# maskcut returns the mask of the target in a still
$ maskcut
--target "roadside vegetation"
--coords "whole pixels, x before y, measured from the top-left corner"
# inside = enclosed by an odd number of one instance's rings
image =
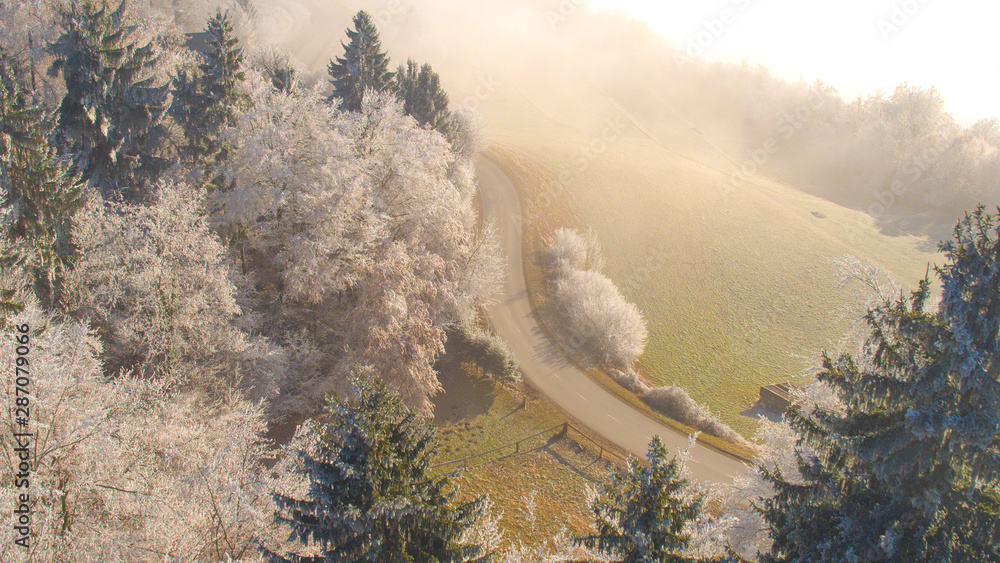
[[[573,196],[555,181],[540,164],[512,149],[495,145],[489,148],[487,154],[502,167],[518,188],[523,212],[528,216],[523,234],[525,247],[524,267],[529,299],[542,328],[553,342],[560,346],[566,356],[593,379],[639,410],[686,435],[700,432],[699,441],[743,460],[752,460],[755,456],[754,449],[741,437],[725,427],[706,405],[697,403],[681,388],[674,386],[652,389],[634,367],[623,370],[621,365],[608,366],[591,352],[579,346],[575,336],[565,332],[561,311],[551,292],[554,257],[566,254],[562,251],[552,252],[550,235],[564,228],[577,250],[576,263],[598,266],[603,262],[595,238],[577,234],[560,225],[575,224],[579,220],[574,211]],[[619,301],[619,307],[629,310],[626,303]],[[579,307],[570,300],[568,307]]]
[[[626,301],[614,283],[600,272],[604,259],[593,233],[582,234],[572,229],[559,228],[554,231],[550,244],[537,258],[548,275],[547,288],[553,298],[556,321],[554,331],[577,358],[586,358],[587,363],[607,373],[615,382],[636,395],[652,409],[673,420],[746,449],[752,449],[751,444],[717,418],[707,406],[696,403],[685,390],[675,385],[652,388],[635,370],[634,365],[643,353],[647,336],[646,321],[636,306]]]

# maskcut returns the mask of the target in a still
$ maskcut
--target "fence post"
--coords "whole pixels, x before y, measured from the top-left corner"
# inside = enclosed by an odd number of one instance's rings
[[[519,446],[520,442],[516,442],[515,445],[515,453],[519,453]]]

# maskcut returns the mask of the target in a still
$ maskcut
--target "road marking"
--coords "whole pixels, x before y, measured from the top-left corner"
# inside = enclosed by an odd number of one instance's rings
[[[585,396],[579,392],[577,390],[577,395],[579,396],[585,401],[589,402],[589,399]]]
[[[617,422],[618,422],[620,425],[621,421],[617,419],[617,418],[612,415],[608,414],[608,417]]]

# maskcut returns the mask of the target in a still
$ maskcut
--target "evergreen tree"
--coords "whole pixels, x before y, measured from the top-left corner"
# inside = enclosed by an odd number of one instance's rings
[[[54,152],[47,142],[53,126],[41,109],[29,105],[26,93],[21,89],[23,65],[5,53],[0,53],[0,206],[5,216],[3,234],[8,243],[2,265],[23,267],[34,282],[35,293],[44,306],[51,307],[59,301],[62,277],[69,263],[72,252],[70,240],[71,218],[82,205],[81,189],[69,174],[66,166],[57,163]]]
[[[650,442],[647,458],[648,468],[634,458],[629,458],[627,471],[616,470],[612,483],[603,485],[603,495],[593,501],[591,508],[595,518],[597,534],[577,540],[583,545],[621,559],[625,563],[659,563],[692,561],[679,553],[688,546],[690,538],[684,531],[686,524],[701,512],[701,497],[687,500],[683,492],[687,482],[680,477],[680,467],[676,459],[668,459],[668,451],[657,436]]]
[[[189,74],[186,69],[179,69],[177,77],[173,80],[174,100],[169,113],[181,127],[188,142],[187,155],[197,164],[226,157],[219,140],[222,129],[235,124],[238,110],[247,105],[248,98],[239,87],[246,77],[243,69],[244,57],[228,11],[224,13],[218,8],[216,14],[207,21],[206,30],[208,49],[203,63],[199,65],[198,72]]]
[[[191,68],[184,66],[177,66],[175,76],[171,78],[172,100],[168,113],[173,120],[181,129],[187,143],[178,149],[179,155],[188,162],[194,163],[200,160],[204,153],[204,143],[197,142],[204,136],[199,125],[204,116],[206,101],[200,91],[201,83],[201,77],[197,68]]]
[[[824,371],[818,376],[839,396],[843,410],[817,407],[811,414],[794,408],[789,420],[812,455],[801,455],[798,479],[764,472],[777,491],[762,510],[775,542],[767,561],[863,560],[868,561],[1000,561],[1000,494],[1000,370],[997,335],[1000,328],[1000,242],[995,219],[980,208],[956,225],[954,240],[940,246],[949,263],[936,271],[943,283],[941,303],[935,312],[928,309],[929,281],[925,279],[911,297],[888,301],[870,310],[865,318],[871,331],[858,357],[824,358]]]
[[[346,31],[350,42],[344,46],[345,55],[329,63],[328,70],[334,90],[329,100],[341,99],[341,109],[353,112],[360,111],[363,97],[368,90],[381,93],[390,91],[393,87],[393,73],[388,70],[389,59],[385,53],[381,51],[381,44],[375,24],[369,14],[362,10],[353,17],[354,29]]]
[[[401,65],[396,72],[397,91],[399,99],[403,101],[404,113],[413,117],[422,128],[426,126],[438,131],[447,136],[450,119],[450,114],[448,110],[448,96],[441,86],[438,74],[434,72],[428,63],[418,67],[415,61],[409,59],[405,67]]]
[[[388,563],[408,561],[486,561],[489,557],[479,546],[458,544],[460,536],[483,512],[484,498],[456,504],[456,492],[447,476],[434,477],[429,474],[429,465],[437,451],[434,429],[404,407],[399,397],[378,380],[368,377],[354,379],[357,397],[355,405],[333,397],[328,405],[324,423],[316,429],[319,438],[313,451],[301,453],[302,466],[310,481],[308,499],[302,500],[280,495],[274,496],[279,509],[276,521],[289,525],[293,537],[307,545],[315,543],[321,555],[305,556],[290,554],[286,557],[264,549],[271,562],[302,562],[347,561]]]
[[[27,64],[0,46],[0,84],[4,97],[4,108],[23,109],[30,105],[28,99],[25,85],[27,72]]]
[[[105,0],[81,0],[61,9],[62,35],[48,47],[55,59],[49,71],[54,76],[61,72],[68,90],[60,105],[55,139],[61,152],[73,158],[73,169],[92,187],[99,188],[106,199],[140,200],[147,196],[146,186],[166,164],[156,153],[167,131],[161,122],[166,109],[168,85],[155,85],[154,68],[158,60],[151,43],[140,45],[130,39],[135,27],[126,23],[128,3],[124,0],[114,9]]]

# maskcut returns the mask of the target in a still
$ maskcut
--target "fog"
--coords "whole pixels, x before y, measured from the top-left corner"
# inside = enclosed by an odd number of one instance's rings
[[[250,44],[274,44],[293,53],[296,62],[318,80],[325,80],[325,67],[331,58],[342,53],[341,44],[353,13],[363,8],[377,19],[383,46],[391,57],[393,66],[410,58],[432,64],[441,77],[454,103],[473,105],[483,114],[490,132],[503,132],[500,122],[511,111],[526,111],[531,119],[544,118],[556,126],[586,128],[588,122],[599,122],[615,111],[605,98],[608,93],[630,110],[658,120],[663,100],[686,95],[676,81],[677,69],[668,43],[643,25],[609,12],[595,13],[583,3],[521,0],[462,2],[450,0],[420,1],[349,2],[328,0],[254,0],[257,21]],[[187,5],[182,22],[187,31],[198,31],[199,13],[207,14],[214,2]]]
[[[275,45],[292,53],[308,82],[326,81],[326,63],[339,54],[352,15],[361,8],[373,14],[393,67],[409,58],[430,63],[439,74],[453,104],[473,106],[483,118],[487,138],[504,143],[558,146],[598,135],[608,124],[623,121],[666,149],[744,182],[759,176],[787,179],[796,187],[888,222],[885,201],[892,199],[891,229],[936,237],[947,233],[957,215],[981,202],[991,206],[999,202],[995,170],[1000,170],[1000,128],[988,120],[963,129],[944,110],[944,99],[934,90],[906,86],[849,101],[825,84],[791,83],[774,77],[765,68],[717,63],[691,57],[646,26],[618,12],[594,9],[582,0],[432,0],[428,1],[240,0],[231,2],[245,17],[243,28],[248,46]],[[172,13],[188,31],[196,31],[215,2],[151,0],[149,5],[161,13]]]

